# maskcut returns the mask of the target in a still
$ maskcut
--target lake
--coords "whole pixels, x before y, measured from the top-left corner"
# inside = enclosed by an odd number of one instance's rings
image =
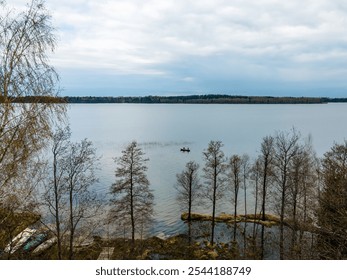
[[[95,187],[98,192],[107,195],[115,178],[114,173],[116,166],[113,159],[121,155],[121,151],[132,141],[136,140],[149,159],[148,166],[148,175],[155,198],[155,219],[152,234],[163,236],[172,235],[182,232],[184,226],[180,218],[181,210],[176,200],[176,192],[174,188],[176,181],[176,174],[181,172],[188,161],[193,160],[199,163],[202,171],[203,164],[202,153],[211,140],[220,140],[224,143],[223,151],[228,157],[236,153],[240,154],[247,153],[252,159],[257,155],[263,136],[272,135],[276,131],[289,130],[294,127],[305,137],[311,135],[317,156],[322,156],[336,142],[343,142],[347,135],[347,129],[345,125],[347,118],[347,103],[332,103],[328,104],[296,105],[270,105],[256,104],[250,105],[218,104],[69,104],[68,114],[72,133],[72,140],[79,141],[85,137],[93,142],[101,159],[100,169],[98,173],[100,181]],[[227,196],[219,211],[230,212],[230,208]],[[180,148],[184,146],[190,148],[191,153],[181,153]],[[240,197],[240,207],[242,207],[242,197]]]

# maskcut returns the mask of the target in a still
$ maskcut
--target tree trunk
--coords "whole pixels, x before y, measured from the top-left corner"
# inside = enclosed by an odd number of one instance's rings
[[[243,182],[244,186],[244,207],[245,211],[244,230],[244,256],[246,256],[247,244],[247,224],[246,220],[247,214],[247,192],[246,181],[245,168],[244,170],[244,178]]]
[[[259,180],[258,175],[256,175],[255,190],[255,198],[254,215],[254,219],[257,220],[257,216],[258,200],[258,181]],[[253,250],[254,255],[255,255],[257,247],[257,243],[256,240],[258,227],[256,222],[254,222],[253,225],[253,232],[252,237],[254,246],[254,252]]]
[[[284,171],[284,173],[282,185],[281,200],[280,222],[280,259],[283,260],[284,258],[284,223],[285,205],[286,186],[286,181],[287,177],[286,173],[287,171],[285,166]]]
[[[216,200],[217,184],[217,170],[215,165],[214,169],[213,190],[213,204],[212,215],[212,219],[211,228],[212,226],[211,233],[211,245],[215,244],[214,243],[214,239],[215,221],[216,204]]]
[[[188,212],[188,233],[189,245],[191,245],[191,238],[192,240],[191,231],[191,218],[192,200],[192,189],[193,171],[190,172],[189,183],[189,191]]]
[[[189,190],[188,207],[188,222],[192,221],[191,220],[191,216],[192,202],[192,176],[192,174],[193,176],[192,171],[189,176]]]
[[[233,237],[233,241],[236,242],[237,224],[237,210],[238,196],[238,192],[239,188],[237,175],[235,173],[235,183],[234,190],[235,194],[234,211],[234,220]]]
[[[297,222],[297,205],[298,189],[298,185],[294,186],[293,199],[293,210],[292,208],[293,224],[292,234],[291,243],[291,249],[293,257],[297,255],[296,251],[295,253],[296,241]]]
[[[69,259],[72,260],[73,258],[73,250],[74,232],[74,227],[73,210],[73,187],[71,183],[70,186],[69,198],[70,216],[70,237]]]
[[[60,228],[59,205],[59,188],[57,180],[57,155],[58,154],[54,153],[53,164],[54,188],[54,192],[55,212],[55,217],[57,236],[58,255],[58,259],[61,260],[62,258],[61,238]]]
[[[130,172],[130,208],[131,214],[130,212],[131,218],[132,236],[132,244],[134,247],[135,241],[135,226],[134,209],[134,202],[133,185],[133,167],[131,163]],[[132,156],[133,158],[133,155]]]

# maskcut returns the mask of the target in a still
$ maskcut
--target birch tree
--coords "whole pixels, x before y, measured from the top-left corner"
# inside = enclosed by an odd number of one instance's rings
[[[23,11],[18,12],[7,5],[4,1],[0,1],[0,171],[0,208],[5,210],[8,206],[15,211],[35,211],[28,203],[29,199],[22,199],[21,194],[34,194],[30,187],[36,184],[36,180],[32,174],[32,168],[40,166],[39,154],[42,149],[47,146],[48,140],[52,133],[53,124],[64,117],[65,106],[55,102],[59,92],[59,83],[58,74],[50,63],[48,57],[55,49],[56,41],[50,15],[44,5],[44,1],[32,0]],[[31,103],[19,102],[19,98],[32,97]],[[0,228],[7,220],[6,211],[1,211],[4,215],[0,222]],[[45,104],[40,102],[40,97],[48,97]],[[21,202],[15,204],[10,201]],[[17,205],[16,209],[12,208]]]
[[[34,0],[27,6],[25,11],[17,13],[3,4],[0,13],[0,167],[1,171],[0,178],[0,190],[4,190],[16,176],[20,175],[19,171],[45,144],[47,139],[51,134],[53,121],[60,118],[64,110],[64,106],[53,102],[41,103],[33,99],[31,103],[14,103],[16,98],[28,96],[42,97],[43,96],[55,97],[59,94],[58,81],[58,76],[55,70],[49,63],[48,54],[53,51],[56,45],[56,40],[51,22],[51,18],[42,1]]]

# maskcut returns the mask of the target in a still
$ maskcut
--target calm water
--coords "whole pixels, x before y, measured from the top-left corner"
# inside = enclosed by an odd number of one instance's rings
[[[107,194],[115,178],[114,171],[116,167],[113,158],[120,156],[122,150],[133,140],[137,141],[150,160],[148,164],[148,175],[155,197],[155,222],[153,234],[170,235],[178,233],[182,230],[183,224],[180,220],[181,210],[175,199],[176,195],[174,187],[176,180],[176,174],[181,172],[188,160],[194,160],[203,166],[202,152],[207,146],[210,140],[221,140],[224,144],[224,152],[227,157],[235,153],[248,153],[251,158],[256,156],[260,146],[261,141],[264,136],[273,134],[277,130],[288,130],[295,126],[303,136],[312,135],[314,149],[320,157],[336,142],[343,142],[347,137],[347,128],[345,124],[347,117],[347,104],[287,105],[218,105],[150,104],[146,105],[136,104],[74,104],[69,107],[68,113],[72,132],[72,138],[76,141],[86,138],[93,141],[101,158],[101,168],[99,172],[100,182],[95,187],[100,193]],[[180,147],[189,146],[191,153],[180,153]],[[229,208],[226,204],[218,210],[228,212]]]

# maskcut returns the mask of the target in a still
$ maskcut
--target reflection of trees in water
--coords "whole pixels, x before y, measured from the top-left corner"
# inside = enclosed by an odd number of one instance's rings
[[[261,247],[262,225],[256,224],[255,229],[255,235],[253,239],[253,226],[247,225],[245,228],[244,223],[236,223],[236,239],[234,243],[234,224],[217,223],[215,229],[215,236],[216,246],[224,249],[224,254],[240,259],[261,259]],[[312,259],[316,258],[315,251],[313,245],[317,236],[310,232],[304,232],[301,246],[291,251],[291,241],[292,229],[288,227],[284,227],[284,232],[285,240],[284,247],[287,253],[287,258],[294,259],[298,259],[300,255],[300,259]],[[206,221],[193,221],[189,227],[189,222],[185,223],[186,227],[184,233],[188,242],[189,238],[189,232],[192,243],[198,242],[203,247],[208,245],[209,243],[211,231],[210,222]],[[278,226],[271,227],[264,227],[264,259],[271,259],[275,260],[280,258],[279,252],[280,236],[280,230]],[[245,240],[247,251],[243,250]]]

